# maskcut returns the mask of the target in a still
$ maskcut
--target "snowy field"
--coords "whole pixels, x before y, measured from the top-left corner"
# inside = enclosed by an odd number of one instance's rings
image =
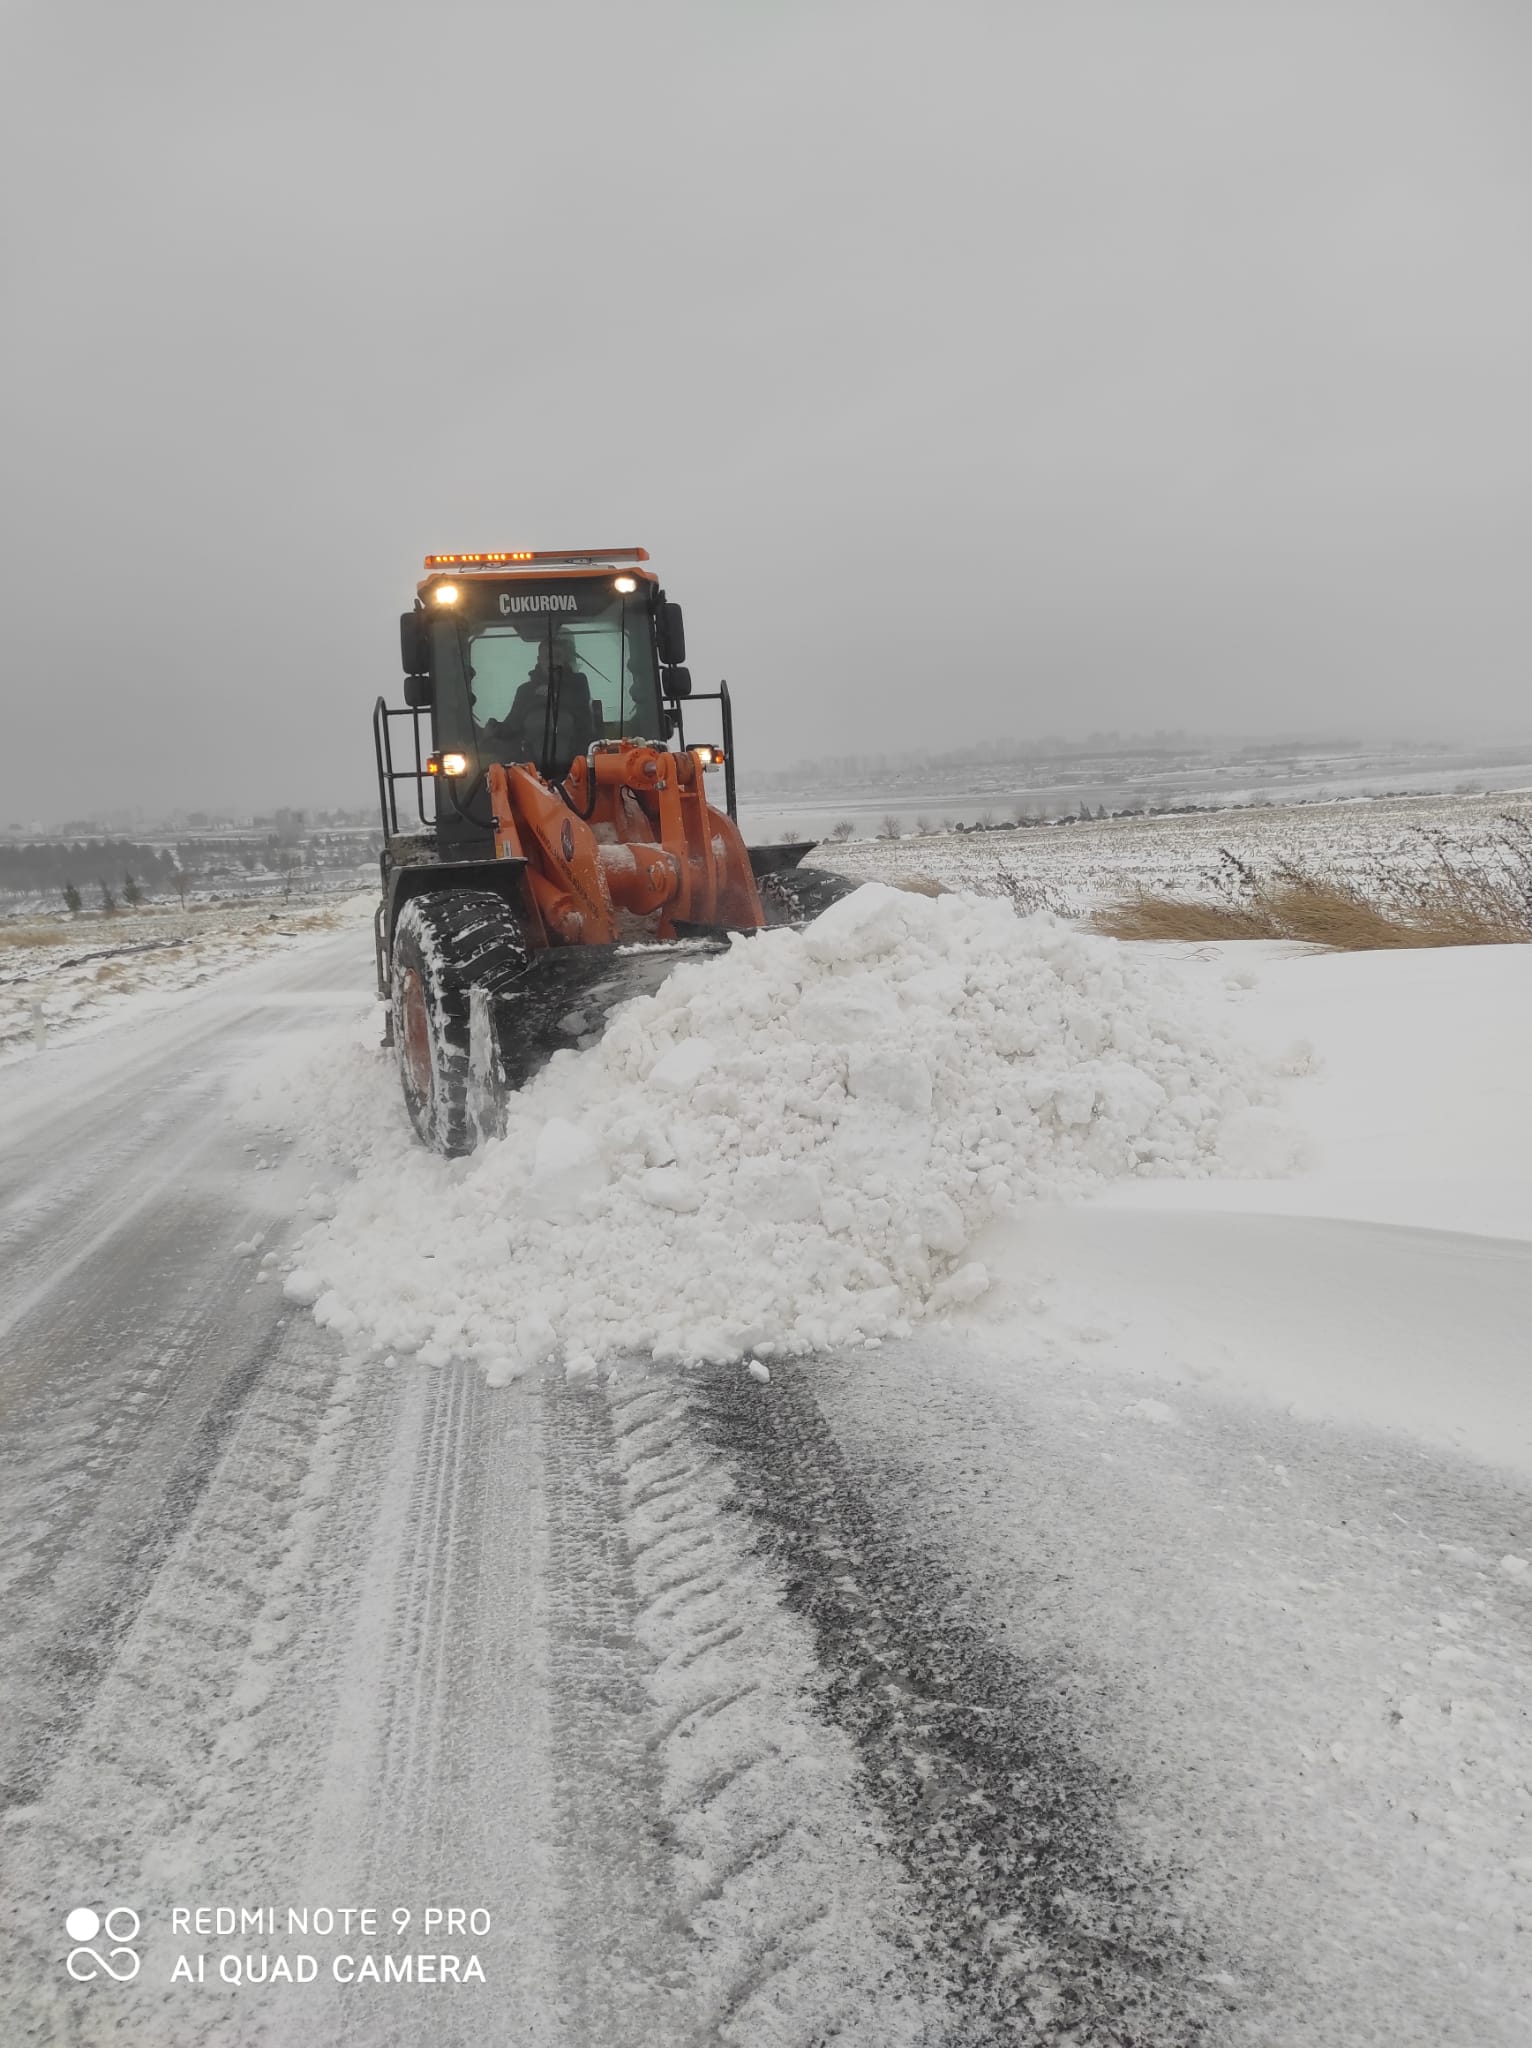
[[[175,994],[309,933],[332,928],[343,913],[335,898],[320,902],[307,898],[288,903],[213,900],[184,909],[162,905],[74,917],[37,916],[0,919],[0,1056],[74,1033],[113,1015],[126,1019],[130,999]]]
[[[1077,816],[1083,804],[1109,812],[1183,805],[1216,813],[1239,807],[1293,808],[1359,800],[1431,799],[1451,790],[1457,796],[1526,794],[1532,787],[1532,760],[1519,748],[1491,759],[1471,751],[1449,761],[1403,750],[1391,756],[1318,754],[1256,773],[1252,762],[1140,765],[1137,771],[1107,775],[1100,760],[1076,761],[1058,782],[1017,781],[1013,770],[998,762],[966,771],[929,763],[905,765],[903,772],[858,776],[841,788],[832,784],[770,797],[743,796],[739,812],[747,838],[765,841],[827,837],[842,820],[852,824],[859,839],[876,837],[891,817],[905,836],[1027,815],[1034,820]]]
[[[934,880],[954,888],[993,888],[1002,877],[1012,877],[1024,900],[1045,903],[1063,915],[1074,915],[1129,896],[1139,889],[1180,895],[1209,893],[1224,848],[1265,874],[1283,862],[1316,874],[1363,881],[1376,870],[1423,867],[1431,858],[1431,839],[1440,834],[1469,852],[1494,838],[1506,816],[1532,822],[1532,796],[1524,790],[1501,795],[1461,797],[1437,795],[1234,808],[1155,818],[1126,818],[985,832],[857,841],[821,847],[810,860],[861,879]]]
[[[1322,956],[1278,945],[1124,946],[991,898],[877,887],[856,893],[803,933],[771,932],[681,971],[518,1098],[505,1139],[449,1163],[413,1143],[371,995],[368,904],[199,988],[122,1000],[117,1025],[0,1064],[0,1323],[9,1341],[0,1517],[0,1776],[16,1788],[0,1829],[6,1928],[23,1958],[0,2005],[16,2039],[194,2048],[219,2040],[506,2046],[984,2048],[1017,2041],[1103,2048],[1512,2048],[1532,2037],[1532,1390],[1532,1084],[1524,1061],[1532,946]],[[484,1988],[410,1987],[385,2007],[323,1966],[317,1986],[174,1984],[176,1904],[286,1900],[485,1906]],[[143,1977],[86,2000],[62,1982],[53,1951],[65,1909],[97,1895],[133,1900],[147,1927]],[[1021,853],[1075,847],[1081,899],[1098,892],[1114,830],[1017,834]],[[1166,870],[1165,829],[1288,826],[1269,811],[1133,827]],[[1326,820],[1329,858],[1374,859]],[[961,859],[994,857],[989,837],[945,842]]]

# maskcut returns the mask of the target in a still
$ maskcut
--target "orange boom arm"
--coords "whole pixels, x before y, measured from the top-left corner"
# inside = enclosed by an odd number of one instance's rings
[[[603,742],[571,766],[562,794],[527,765],[493,766],[486,781],[494,812],[497,856],[523,860],[530,937],[544,945],[601,945],[627,938],[673,939],[678,924],[693,923],[751,930],[765,922],[747,850],[733,821],[706,801],[703,762],[694,751],[669,752],[645,743]]]

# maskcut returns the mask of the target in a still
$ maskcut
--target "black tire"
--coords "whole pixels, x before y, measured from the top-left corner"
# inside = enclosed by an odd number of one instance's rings
[[[391,989],[394,1039],[404,1097],[414,1128],[424,1143],[449,1157],[472,1152],[480,1134],[470,1090],[469,1013],[473,988],[499,986],[524,971],[527,956],[515,915],[505,900],[489,891],[449,890],[418,895],[406,902],[396,922],[391,953]]]

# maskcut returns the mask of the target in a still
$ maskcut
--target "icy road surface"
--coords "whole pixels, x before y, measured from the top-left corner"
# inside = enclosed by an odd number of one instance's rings
[[[1041,1204],[1038,1232],[993,1247],[1005,1314],[765,1366],[639,1366],[489,1385],[478,1366],[363,1357],[281,1295],[297,1233],[327,1208],[312,1145],[252,1134],[248,1076],[266,1066],[344,1068],[369,1026],[367,935],[360,928],[232,975],[111,1035],[0,1068],[0,1861],[0,2040],[90,2044],[614,2044],[1264,2044],[1308,2048],[1526,2042],[1532,1909],[1532,1535],[1520,1442],[1499,1463],[1424,1395],[1385,1433],[1354,1412],[1399,1349],[1415,1377],[1446,1316],[1410,1335],[1428,1250],[1460,1344],[1440,1375],[1514,1420],[1531,1302],[1525,1241],[1485,1234],[1464,1158],[1454,1197],[1480,1234],[1395,1215],[1413,1259],[1365,1242],[1360,1284],[1393,1295],[1332,1334],[1369,1159],[1348,1154],[1354,1200],[1313,1257],[1314,1217],[1211,1214],[1219,1190],[1156,1184],[1157,1206]],[[143,1924],[131,1981],[71,1981],[67,1914],[129,1906]],[[362,1966],[448,1954],[484,1981],[383,1983]],[[197,1908],[273,1913],[277,1931],[200,1932],[174,1916]],[[1294,961],[1272,968],[1272,1012],[1313,1003]],[[1469,1117],[1496,1051],[1478,1042],[1454,1090]],[[1482,1120],[1489,1154],[1523,1095]],[[1256,1337],[1261,1373],[1221,1372]]]

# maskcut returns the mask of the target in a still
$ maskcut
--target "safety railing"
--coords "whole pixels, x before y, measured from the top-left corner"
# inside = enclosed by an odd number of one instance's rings
[[[373,725],[380,806],[385,836],[398,836],[401,830],[398,813],[398,785],[412,782],[415,786],[418,826],[427,829],[435,829],[434,802],[430,816],[426,807],[426,791],[431,779],[426,764],[429,747],[422,751],[421,720],[427,714],[419,708],[390,706],[381,695],[374,706]],[[392,721],[410,720],[414,766],[396,767],[392,743]],[[414,830],[414,822],[407,822],[405,830]]]
[[[686,698],[674,700],[671,707],[676,716],[675,735],[682,749],[688,747],[684,719],[686,710],[697,703],[716,702],[720,704],[721,740],[725,781],[726,807],[729,818],[737,823],[737,813],[732,706],[727,681],[721,681],[716,692],[694,692]]]

